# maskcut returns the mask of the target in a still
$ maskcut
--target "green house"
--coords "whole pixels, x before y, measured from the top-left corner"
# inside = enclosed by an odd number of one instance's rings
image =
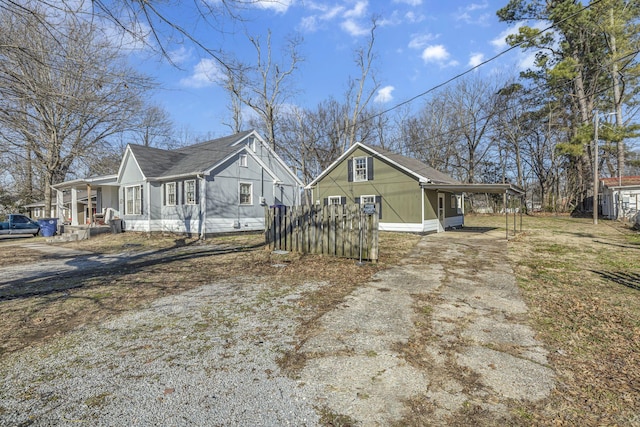
[[[464,223],[463,194],[461,190],[465,185],[417,160],[393,153],[378,147],[372,147],[357,142],[306,187],[311,193],[312,201],[318,204],[375,204],[379,218],[379,229],[385,231],[422,232],[440,232],[450,228],[462,227]]]

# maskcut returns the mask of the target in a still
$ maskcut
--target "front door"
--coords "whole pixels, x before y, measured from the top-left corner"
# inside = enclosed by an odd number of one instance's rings
[[[441,193],[438,193],[438,232],[443,232],[445,229],[445,195]]]

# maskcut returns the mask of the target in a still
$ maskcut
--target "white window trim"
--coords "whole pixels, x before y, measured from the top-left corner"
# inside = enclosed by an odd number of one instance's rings
[[[141,185],[136,185],[134,186],[129,186],[125,187],[125,215],[141,215],[142,211]],[[132,209],[129,209],[129,194],[130,190],[132,193]]]
[[[341,205],[342,197],[343,196],[328,196],[327,204],[330,205]],[[337,200],[337,203],[334,203],[335,200]]]
[[[176,206],[177,202],[177,187],[176,182],[169,182],[165,183],[165,202],[166,206]],[[173,202],[170,201],[170,195],[169,188],[173,186]]]
[[[184,196],[185,204],[190,205],[195,205],[196,203],[196,181],[194,180],[186,180],[185,183],[184,188],[185,194]],[[189,194],[188,187],[189,183],[193,183],[193,198],[189,200]]]
[[[451,207],[452,209],[456,209],[457,213],[460,214],[462,213],[462,196],[460,195],[452,194],[450,199]]]
[[[249,206],[253,205],[253,183],[241,182],[240,181],[238,189],[239,201],[239,205],[244,206]],[[249,202],[247,203],[243,203],[242,200],[242,195],[243,193],[241,192],[243,184],[244,185],[248,185],[249,187]]]
[[[367,157],[354,157],[353,160],[353,182],[364,182],[368,180],[368,164]],[[364,177],[362,177],[358,176],[358,173],[357,162],[361,160],[365,161],[364,162]]]
[[[248,155],[246,154],[240,154],[239,157],[238,163],[240,167],[248,167]]]
[[[376,196],[374,195],[361,195],[360,198],[360,203],[361,205],[368,204],[375,204]],[[372,200],[366,202],[363,200],[366,198],[370,198]]]

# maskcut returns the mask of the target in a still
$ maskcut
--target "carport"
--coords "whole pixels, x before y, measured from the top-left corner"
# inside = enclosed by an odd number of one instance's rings
[[[502,194],[503,198],[505,214],[506,234],[508,240],[510,227],[509,224],[509,211],[508,206],[511,201],[517,198],[518,202],[518,209],[513,208],[513,235],[515,236],[517,232],[517,225],[518,221],[517,214],[519,211],[519,231],[522,232],[522,213],[523,199],[525,195],[525,191],[519,187],[509,183],[499,184],[482,184],[478,183],[456,184],[422,183],[421,186],[426,189],[441,191],[480,194]]]

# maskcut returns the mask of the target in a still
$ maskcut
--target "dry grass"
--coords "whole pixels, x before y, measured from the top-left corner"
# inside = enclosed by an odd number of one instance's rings
[[[557,388],[550,398],[536,406],[522,408],[522,412],[532,424],[557,425],[640,425],[640,234],[617,222],[600,220],[598,225],[592,224],[592,219],[546,216],[522,218],[524,231],[509,242],[509,250],[519,284],[530,308],[530,313],[539,337],[550,351],[550,363],[558,375]],[[503,218],[489,217],[470,217],[466,222],[475,226],[503,226]]]
[[[64,244],[63,246],[98,253],[115,253],[130,252],[131,256],[125,264],[89,271],[73,272],[47,278],[36,278],[7,286],[0,290],[0,305],[3,315],[0,319],[0,355],[45,341],[83,324],[95,323],[118,314],[145,306],[155,299],[189,290],[202,285],[224,280],[257,281],[277,286],[315,281],[327,282],[322,291],[309,297],[304,309],[307,318],[329,310],[356,286],[380,269],[397,262],[418,238],[390,233],[381,233],[383,249],[379,263],[359,266],[352,260],[318,256],[304,256],[296,254],[276,255],[264,248],[262,234],[246,233],[219,236],[202,241],[175,235],[151,235],[144,233],[127,232],[118,235],[106,234],[97,236],[89,240]],[[21,263],[44,261],[57,256],[15,246],[15,241],[0,244],[2,252],[21,253]],[[135,256],[140,251],[152,251],[147,256]],[[274,264],[287,266],[275,268]]]

